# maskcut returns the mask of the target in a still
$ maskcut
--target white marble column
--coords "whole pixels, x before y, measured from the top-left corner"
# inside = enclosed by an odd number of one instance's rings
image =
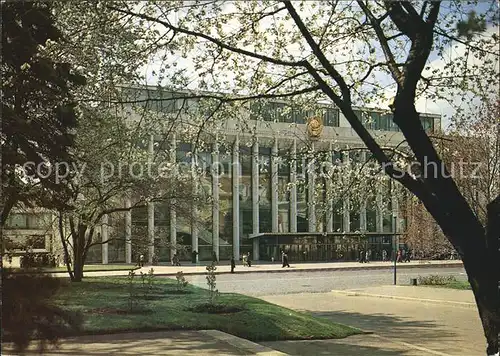
[[[148,261],[151,265],[153,261],[153,256],[155,251],[154,248],[154,231],[155,227],[154,218],[154,203],[150,202],[147,204],[148,226]]]
[[[102,264],[108,264],[108,243],[104,241],[107,241],[109,237],[108,234],[109,229],[108,228],[108,216],[107,214],[102,217],[101,234],[102,250]]]
[[[376,189],[376,231],[380,233],[381,232],[383,232],[383,196],[382,189],[379,185]]]
[[[239,183],[241,172],[241,167],[239,161],[239,139],[240,138],[236,137],[233,148],[232,181],[232,205],[233,209],[232,213],[233,227],[232,226],[233,234],[233,252],[235,259],[239,259],[240,253],[240,242],[239,219],[240,215],[239,202]]]
[[[333,202],[334,204],[333,195],[333,186],[332,177],[330,176],[330,172],[333,167],[333,146],[330,142],[327,163],[327,169],[322,173],[326,175],[325,177],[326,185],[326,217],[325,215],[326,223],[326,232],[330,233],[333,232]]]
[[[219,176],[221,173],[221,168],[219,164],[219,150],[217,141],[219,137],[216,137],[216,141],[213,145],[212,160],[212,171],[211,169],[212,177],[212,247],[216,254],[218,260],[220,260],[219,253]]]
[[[316,173],[315,171],[317,162],[315,158],[312,159],[308,159],[307,170],[307,193],[308,197],[307,200],[308,222],[308,232],[317,232],[316,225],[316,211],[315,206],[316,202],[315,195],[316,185],[315,187],[316,179]],[[314,141],[312,144],[312,151],[315,151]]]
[[[349,232],[351,231],[350,226],[350,197],[349,192],[346,192],[346,193],[343,200],[343,231],[345,232]],[[343,164],[346,165],[350,164],[349,157],[349,152],[344,152],[343,154],[342,152],[343,160]],[[348,182],[344,180],[344,186],[347,186]]]
[[[367,230],[367,200],[368,192],[361,192],[362,194],[361,195],[365,197],[360,205],[360,231],[362,232],[366,232]],[[365,150],[360,152],[361,163],[364,163],[366,160],[366,154]]]
[[[396,182],[392,180],[391,185],[391,197],[392,217],[396,216],[396,224],[393,228],[393,231],[401,231],[400,226],[399,201],[398,203],[398,187]]]
[[[132,263],[132,240],[131,242],[132,236],[131,232],[132,230],[132,213],[130,209],[131,205],[131,201],[129,197],[128,196],[125,200],[125,207],[129,209],[125,213],[125,262],[128,264]]]
[[[293,139],[293,143],[291,152],[290,171],[290,215],[290,232],[297,232],[297,189],[296,185],[297,181],[297,157],[296,152],[297,148],[296,139]]]
[[[155,226],[154,219],[154,203],[150,202],[147,204],[148,226],[148,261],[151,265],[153,263],[154,247]],[[149,140],[148,151],[151,159],[154,153],[154,137],[155,136],[151,135]]]
[[[360,205],[360,212],[359,210],[360,216],[360,231],[362,232],[366,232],[367,230],[367,202],[365,199]]]
[[[276,138],[272,147],[271,154],[271,212],[272,232],[278,232],[278,142]]]
[[[256,139],[252,148],[252,183],[251,187],[252,191],[252,232],[254,235],[259,233],[259,145]],[[254,237],[253,242],[253,259],[258,261],[259,257],[259,239]]]
[[[199,250],[198,245],[198,211],[195,202],[194,202],[198,194],[198,175],[197,171],[198,165],[198,159],[197,152],[193,152],[191,164],[191,172],[193,181],[192,194],[192,201],[191,222],[190,226],[191,228],[192,246],[192,250],[197,251]]]
[[[177,226],[176,211],[175,207],[176,203],[176,198],[172,199],[171,198],[170,207],[170,257],[172,260],[173,255],[177,253],[177,248],[176,250],[177,242],[176,236],[177,230]],[[176,156],[177,146],[176,137],[174,133],[171,138],[170,149],[170,156],[169,158],[171,163],[175,166],[176,162]]]

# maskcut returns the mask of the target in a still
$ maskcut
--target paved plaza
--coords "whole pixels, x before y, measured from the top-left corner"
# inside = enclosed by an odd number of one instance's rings
[[[238,262],[235,269],[235,274],[250,273],[270,273],[293,272],[329,271],[382,269],[393,270],[393,262],[386,262],[376,261],[371,263],[345,262],[306,263],[302,262],[296,263],[291,262],[291,268],[282,268],[281,262],[269,263],[260,262],[255,263],[250,267],[244,267]],[[146,273],[153,267],[155,275],[162,276],[175,276],[177,272],[181,271],[186,275],[201,275],[206,273],[206,267],[208,263],[204,263],[194,264],[190,263],[179,266],[163,265],[152,266],[146,265],[135,272],[138,273],[142,272]],[[397,268],[401,269],[414,268],[455,267],[463,267],[462,261],[452,260],[416,260],[406,263],[398,263]],[[112,270],[114,271],[89,272],[85,272],[85,276],[103,276],[112,275],[116,276],[129,274],[127,270]],[[229,262],[225,261],[218,264],[217,271],[218,274],[230,274],[230,267]],[[58,276],[64,276],[64,273],[57,273]],[[131,264],[131,268],[135,267]]]
[[[216,330],[207,330],[205,331],[173,331],[138,333],[129,333],[87,336],[61,340],[60,345],[57,349],[49,349],[42,354],[47,355],[76,355],[80,356],[101,355],[169,355],[195,356],[204,355],[208,356],[213,355],[231,356],[248,355],[271,356],[282,356],[287,354]],[[18,355],[8,349],[2,349],[2,355]],[[33,344],[27,354],[39,354]]]
[[[428,355],[483,355],[485,348],[485,342],[479,317],[473,302],[473,296],[471,291],[440,289],[442,288],[382,286],[338,292],[306,294],[275,295],[261,298],[267,301],[293,309],[302,310],[374,333],[370,335],[355,336],[339,340],[293,341],[269,342],[263,344],[292,355],[403,355],[407,356]]]

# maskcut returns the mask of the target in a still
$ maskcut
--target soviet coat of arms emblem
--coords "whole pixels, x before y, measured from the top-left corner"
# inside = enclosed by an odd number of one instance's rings
[[[307,130],[308,134],[311,139],[318,139],[320,136],[322,132],[323,128],[323,123],[321,118],[319,117],[312,117],[308,119],[307,126]]]

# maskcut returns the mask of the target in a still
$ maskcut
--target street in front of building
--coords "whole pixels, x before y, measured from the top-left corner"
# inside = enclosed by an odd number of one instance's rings
[[[295,272],[289,271],[285,273],[271,273],[225,274],[217,276],[217,287],[220,292],[229,292],[246,294],[252,296],[275,295],[295,293],[309,293],[328,292],[334,289],[340,290],[374,286],[388,285],[393,283],[393,271],[388,265],[387,268],[371,270],[367,269],[359,270],[303,272],[299,271]],[[441,267],[399,268],[397,275],[398,285],[408,285],[411,278],[417,278],[421,276],[437,275],[454,276],[458,279],[467,279],[463,267],[451,267],[445,268]],[[206,288],[205,275],[189,275],[185,278],[193,285]],[[244,268],[238,265],[239,269]],[[222,270],[223,266],[218,269]]]

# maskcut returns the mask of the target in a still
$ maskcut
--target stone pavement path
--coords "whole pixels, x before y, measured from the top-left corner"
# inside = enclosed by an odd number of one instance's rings
[[[437,299],[445,300],[445,298],[452,302],[469,302],[472,292],[422,287],[406,287],[412,290],[401,287],[388,286],[381,288],[369,288],[368,291],[379,296],[375,297],[341,293],[331,293],[276,295],[261,298],[267,301],[298,310],[305,310],[334,321],[374,332],[376,335],[364,335],[335,340],[304,342],[287,341],[283,342],[266,342],[265,345],[292,355],[403,355],[407,356],[426,355],[465,355],[470,356],[484,354],[485,342],[479,317],[476,308],[454,304],[438,303],[396,299],[379,297],[385,292],[388,297],[397,293],[401,296],[408,295],[412,298]]]
[[[72,355],[82,356],[99,355],[180,355],[185,356],[214,355],[231,356],[248,355],[271,356],[286,356],[286,354],[258,344],[215,330],[207,330],[205,331],[175,331],[140,333],[131,333],[85,336],[62,340],[57,350],[51,349],[42,354],[49,356]],[[2,349],[2,355],[16,355],[7,349]],[[27,354],[32,355],[39,354],[33,346]]]
[[[282,268],[280,262],[270,263],[258,263],[252,264],[252,267],[243,267],[240,263],[235,267],[235,273],[261,273],[284,272],[300,272],[326,270],[348,270],[371,269],[392,269],[394,264],[387,262],[381,262],[377,261],[363,264],[356,262],[336,262],[314,263],[292,263],[290,268]],[[146,273],[153,267],[155,275],[175,276],[178,271],[182,271],[187,275],[206,274],[206,264],[186,264],[181,266],[162,265],[154,266],[145,266],[135,272],[138,273],[142,272]],[[402,263],[398,264],[397,268],[428,267],[461,267],[463,262],[455,260],[435,260],[431,261],[412,261],[408,263]],[[90,272],[85,272],[85,276],[126,276],[129,271],[125,270],[118,271]],[[217,273],[230,274],[230,269],[229,263],[222,262],[217,268]],[[66,273],[58,273],[53,275],[65,277]]]

